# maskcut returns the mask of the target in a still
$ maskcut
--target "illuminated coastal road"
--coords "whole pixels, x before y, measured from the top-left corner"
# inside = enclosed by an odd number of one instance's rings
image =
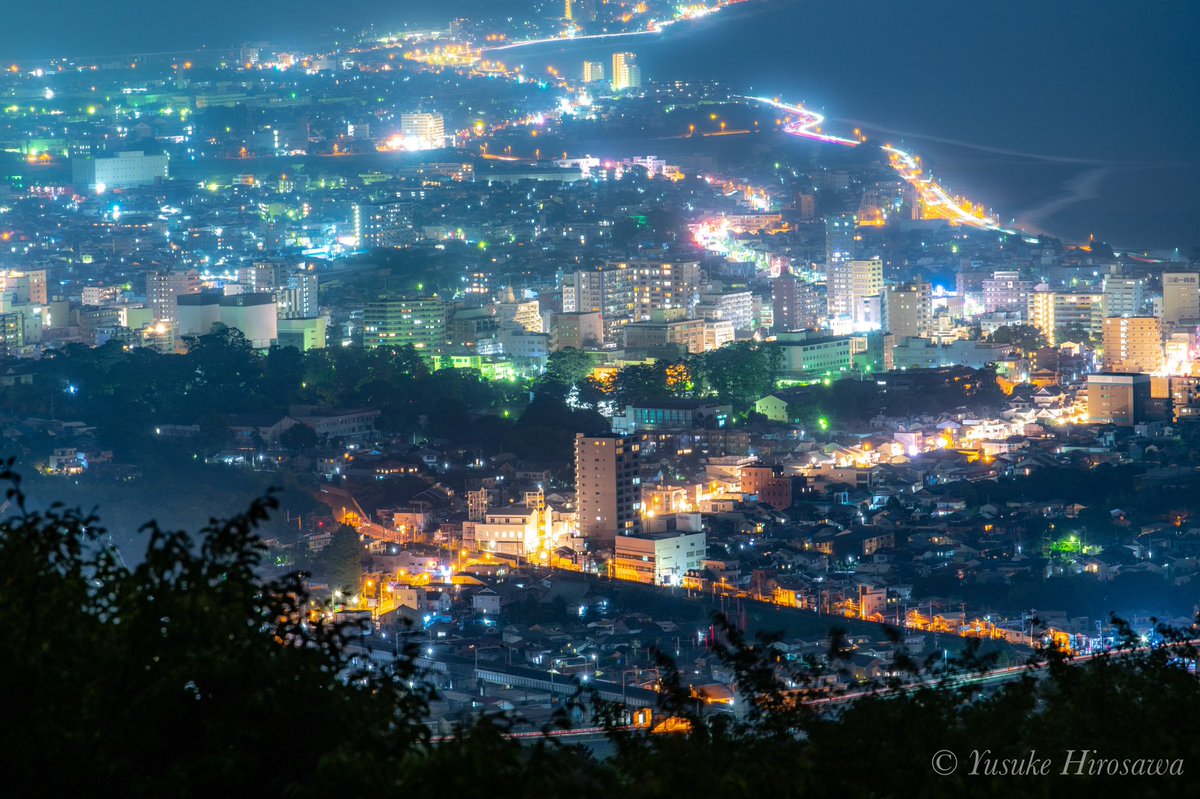
[[[964,200],[953,198],[938,184],[932,178],[925,176],[918,160],[908,153],[890,145],[886,145],[881,148],[888,153],[891,165],[901,176],[916,189],[922,201],[925,218],[942,218],[954,223],[1007,233],[1015,233],[1015,231],[1003,228],[981,208],[972,205]]]
[[[885,145],[880,148],[888,154],[890,166],[915,189],[920,200],[922,219],[943,219],[954,224],[1007,233],[1017,232],[1003,228],[982,208],[960,198],[953,197],[932,178],[925,174],[918,159],[909,153],[889,145]],[[863,140],[844,138],[824,133],[821,128],[825,120],[823,115],[799,105],[787,104],[774,99],[759,97],[747,97],[746,99],[767,105],[796,118],[782,127],[787,134],[820,142],[850,147],[857,147]]]
[[[903,180],[913,187],[919,202],[921,218],[927,220],[945,220],[951,224],[1010,234],[1018,232],[1004,227],[981,206],[952,195],[923,170],[919,158],[889,144],[881,147],[888,157],[891,166]],[[422,54],[418,52],[406,54],[406,58],[462,69],[480,59],[483,53],[494,53],[532,46],[659,35],[674,24],[715,14],[726,7],[739,4],[746,0],[725,0],[711,6],[698,4],[679,8],[672,19],[661,21],[649,20],[644,29],[609,33],[555,36],[492,45],[473,50],[469,46],[461,52]],[[765,105],[782,112],[790,118],[781,128],[787,134],[817,142],[854,148],[866,142],[865,138],[848,138],[824,132],[825,116],[801,105],[785,103],[777,99],[745,95],[744,100]],[[463,63],[452,63],[461,56]]]
[[[853,147],[858,146],[861,142],[857,140],[844,138],[830,135],[821,132],[820,128],[826,118],[822,115],[801,106],[787,104],[774,99],[759,97],[746,97],[746,99],[765,104],[796,117],[782,128],[788,134],[821,142]]]
[[[625,37],[636,37],[659,34],[671,21],[643,30],[573,36],[566,36],[550,37],[539,39],[525,40],[480,48],[478,52],[496,52],[532,46],[550,44],[564,44],[582,41],[611,39]]]
[[[572,35],[565,35],[520,41],[480,48],[480,52],[495,52],[539,45],[585,41],[593,41],[627,37],[636,37],[661,34],[669,27],[679,22],[699,19],[714,14],[724,8],[746,2],[746,0],[723,0],[711,6],[699,4],[683,6],[677,9],[676,14],[671,20],[649,20],[645,29],[607,33]]]

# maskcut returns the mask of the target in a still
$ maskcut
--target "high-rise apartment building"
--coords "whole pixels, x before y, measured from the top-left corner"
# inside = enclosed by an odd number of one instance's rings
[[[279,287],[275,291],[279,317],[283,319],[309,319],[319,315],[318,291],[318,278],[316,274],[302,273],[286,275]]]
[[[1026,305],[1026,319],[1029,324],[1037,328],[1043,335],[1048,343],[1053,344],[1055,327],[1055,314],[1054,316],[1056,294],[1047,287],[1043,286],[1028,294]]]
[[[637,436],[624,436],[617,434],[590,436],[578,433],[575,440],[575,456],[577,525],[580,534],[603,544],[612,544],[617,535],[635,535],[641,532],[641,490],[638,461],[640,447]]]
[[[146,280],[147,305],[154,310],[155,319],[162,321],[174,321],[177,317],[177,296],[189,294],[194,294],[200,292],[200,279],[198,270],[154,271],[147,273]]]
[[[826,241],[826,253],[825,260],[827,270],[836,264],[858,258],[861,250],[861,235],[858,229],[856,216],[852,213],[842,213],[828,216],[825,221]]]
[[[587,60],[583,62],[583,70],[582,75],[584,83],[594,83],[603,81],[605,78],[605,67],[603,62]]]
[[[411,345],[423,354],[441,354],[446,345],[448,330],[449,310],[447,304],[437,297],[389,298],[367,303],[364,311],[363,322],[364,346],[368,348]]]
[[[991,277],[982,280],[982,289],[984,312],[991,313],[997,311],[1027,311],[1029,293],[1033,292],[1036,285],[1034,281],[1022,277],[1020,271],[994,271]]]
[[[1109,317],[1104,319],[1103,325],[1104,371],[1111,372],[1152,374],[1161,370],[1164,362],[1164,353],[1161,320],[1156,317]]]
[[[818,328],[825,311],[825,303],[818,286],[791,275],[784,275],[772,280],[773,325],[776,331],[791,331]]]
[[[840,261],[827,266],[827,308],[830,319],[844,317],[856,320],[862,317],[863,299],[880,296],[883,289],[883,265],[880,259]]]
[[[681,309],[689,316],[694,312],[699,299],[701,279],[701,270],[698,262],[639,261],[608,265],[626,267],[633,273],[634,293],[634,317],[639,320],[649,320],[655,312]]]
[[[1104,317],[1136,317],[1143,313],[1145,305],[1145,279],[1118,275],[1109,275],[1104,278],[1102,284]]]
[[[899,339],[928,336],[932,319],[932,288],[929,283],[919,282],[889,287],[884,291],[883,314],[884,320],[883,329]]]
[[[1103,294],[1087,292],[1064,292],[1054,291],[1043,285],[1027,295],[1027,320],[1041,331],[1050,345],[1058,345],[1064,334],[1073,337],[1081,332],[1092,338],[1101,337],[1103,330]]]
[[[1057,292],[1055,304],[1055,318],[1056,332],[1054,343],[1063,343],[1058,340],[1058,331],[1085,331],[1094,340],[1102,337],[1104,316],[1103,307],[1103,294],[1094,292],[1081,291]]]
[[[612,70],[611,87],[615,91],[641,88],[641,80],[640,69],[636,61],[636,54],[628,52],[613,53],[612,60]]]
[[[611,264],[600,268],[581,271],[565,276],[563,288],[563,310],[565,314],[577,314],[600,313],[602,322],[604,340],[611,342],[620,341],[620,328],[634,320],[634,285],[636,272],[626,264]]]
[[[412,208],[410,203],[394,200],[355,203],[352,208],[352,223],[359,248],[366,249],[397,247],[415,241],[415,232],[412,220]]]
[[[438,149],[444,147],[446,143],[445,126],[443,114],[438,113],[411,112],[401,114],[401,135],[407,140],[416,145],[407,149]]]
[[[681,309],[688,315],[692,315],[698,303],[702,275],[698,262],[631,261],[606,263],[602,268],[581,271],[565,276],[563,286],[563,313],[600,312],[603,318],[606,342],[621,341],[620,329],[629,322],[650,320],[655,312]]]

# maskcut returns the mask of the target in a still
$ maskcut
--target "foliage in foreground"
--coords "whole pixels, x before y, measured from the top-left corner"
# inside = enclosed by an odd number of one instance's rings
[[[548,740],[530,745],[504,737],[510,721],[490,716],[462,729],[452,741],[432,742],[424,722],[432,692],[423,686],[409,652],[390,672],[358,670],[347,648],[349,629],[307,622],[308,597],[299,575],[262,579],[264,549],[256,531],[274,504],[266,497],[245,513],[191,535],[147,525],[147,556],[130,569],[105,544],[95,517],[59,506],[41,513],[25,510],[17,476],[4,469],[15,513],[0,525],[0,611],[6,635],[0,666],[8,691],[0,727],[0,780],[14,795],[83,792],[128,796],[242,795],[277,796],[381,795],[403,790],[450,796],[623,797],[697,795],[709,797],[1051,795],[1067,788],[1102,795],[1176,796],[1188,792],[1200,733],[1200,689],[1187,664],[1196,662],[1189,632],[1163,630],[1167,645],[1074,664],[1054,656],[1042,671],[985,694],[962,677],[989,667],[972,652],[943,668],[900,660],[894,677],[850,701],[822,704],[794,700],[821,697],[820,675],[847,662],[839,641],[821,661],[788,661],[769,637],[750,642],[726,624],[715,651],[738,678],[737,714],[701,715],[684,676],[663,656],[660,718],[674,716],[690,725],[692,733],[648,735],[624,731],[618,710],[592,698],[586,704],[608,728],[615,754],[599,761],[585,750]],[[1023,758],[1032,750],[1057,764],[1069,750],[1091,749],[1097,757],[1183,759],[1183,775],[1119,779],[1089,776],[1000,778],[968,775],[972,750],[991,750],[993,756]],[[942,748],[956,752],[961,766],[953,776],[937,776],[930,758]],[[901,689],[919,675],[922,688]]]

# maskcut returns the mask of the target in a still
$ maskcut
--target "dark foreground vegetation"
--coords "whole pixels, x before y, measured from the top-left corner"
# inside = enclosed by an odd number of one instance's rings
[[[737,678],[736,713],[698,715],[684,680],[664,656],[659,718],[676,718],[675,734],[621,732],[620,713],[580,692],[578,701],[611,731],[613,755],[603,759],[553,740],[517,743],[504,735],[512,720],[485,716],[447,740],[432,741],[424,720],[431,695],[409,656],[388,671],[357,669],[347,648],[353,629],[308,621],[309,598],[300,575],[263,579],[264,548],[256,532],[275,504],[268,496],[244,513],[191,534],[146,525],[146,557],[131,569],[106,545],[98,520],[66,507],[26,511],[18,477],[6,468],[0,476],[10,482],[10,517],[0,525],[0,609],[5,637],[0,664],[6,694],[0,727],[0,781],[8,795],[193,796],[527,796],[531,797],[1052,796],[1067,790],[1094,796],[1193,796],[1200,762],[1200,689],[1195,676],[1194,631],[1162,630],[1162,645],[1125,650],[1078,664],[1053,654],[1043,670],[984,694],[959,678],[990,665],[970,652],[949,664],[898,662],[895,678],[851,702],[816,704],[820,674],[836,668],[846,653],[836,637],[822,662],[788,662],[767,638],[749,642],[727,626],[716,650]],[[1126,768],[1176,772],[1149,776],[1061,775],[1068,753],[1087,749],[1094,759],[1128,759]],[[997,760],[1051,759],[1050,776],[972,776],[973,749]],[[934,772],[938,750],[955,752],[959,767],[948,777]],[[920,688],[899,690],[919,674],[925,678]]]

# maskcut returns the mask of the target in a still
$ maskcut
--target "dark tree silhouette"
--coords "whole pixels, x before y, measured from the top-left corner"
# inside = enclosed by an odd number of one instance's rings
[[[294,452],[302,451],[316,446],[318,442],[318,435],[312,427],[303,423],[298,423],[293,425],[280,434],[280,445]]]
[[[660,652],[656,735],[627,728],[624,711],[582,687],[553,724],[565,724],[573,711],[605,728],[614,754],[603,759],[556,739],[514,740],[510,717],[490,715],[461,723],[447,739],[434,742],[425,723],[432,692],[414,664],[416,652],[405,647],[390,667],[363,670],[352,655],[353,626],[320,621],[300,575],[262,578],[264,546],[256,531],[275,504],[271,497],[254,502],[247,512],[190,534],[146,525],[146,557],[131,569],[107,546],[97,518],[58,506],[39,513],[27,508],[18,477],[8,468],[10,514],[0,525],[0,622],[5,632],[0,671],[10,689],[0,712],[0,780],[12,795],[197,796],[254,794],[291,797],[427,793],[431,784],[449,796],[658,797],[693,793],[709,797],[1053,796],[1068,791],[1100,796],[1177,796],[1195,794],[1190,762],[1200,735],[1200,689],[1194,671],[1196,630],[1159,627],[1153,646],[1146,646],[1122,623],[1118,650],[1080,664],[1053,650],[1031,660],[1031,670],[1004,684],[979,681],[997,662],[977,640],[952,659],[937,651],[922,661],[901,649],[881,680],[854,680],[858,651],[834,631],[826,653],[796,657],[781,647],[778,636],[747,637],[720,617],[714,619],[713,656],[732,676],[734,703],[716,712],[700,681]],[[970,774],[977,751],[998,759],[1052,758],[1053,768],[1046,777],[997,778]],[[950,775],[936,774],[931,757],[941,749],[955,753],[959,767]],[[1156,771],[1133,782],[1119,772]]]

